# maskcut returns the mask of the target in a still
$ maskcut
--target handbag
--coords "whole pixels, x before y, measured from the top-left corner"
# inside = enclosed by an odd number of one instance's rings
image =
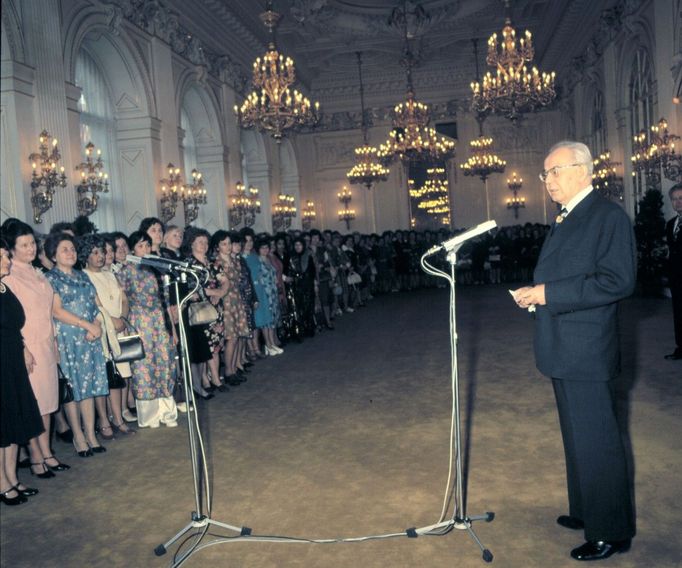
[[[58,388],[59,400],[60,404],[64,404],[69,403],[74,401],[74,397],[73,388],[69,379],[65,375],[60,365],[58,363],[57,367],[58,375]]]
[[[106,369],[109,389],[121,389],[126,387],[126,382],[119,372],[113,360],[106,360]]]
[[[347,280],[349,285],[353,285],[360,284],[362,281],[362,277],[358,273],[353,271],[348,274]]]
[[[189,326],[195,326],[213,323],[213,322],[217,320],[219,316],[216,308],[208,301],[198,301],[190,304],[188,308],[189,322]]]
[[[112,354],[113,361],[117,363],[131,362],[144,359],[146,355],[144,350],[144,346],[140,335],[127,319],[122,318],[133,331],[133,334],[117,338],[120,348],[120,354],[118,355]]]

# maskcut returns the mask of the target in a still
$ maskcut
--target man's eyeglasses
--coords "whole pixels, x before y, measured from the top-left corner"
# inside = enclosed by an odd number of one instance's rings
[[[585,165],[584,163],[574,163],[572,164],[555,166],[549,169],[539,173],[539,178],[544,184],[547,179],[550,175],[556,176],[558,171],[562,169],[567,168]]]

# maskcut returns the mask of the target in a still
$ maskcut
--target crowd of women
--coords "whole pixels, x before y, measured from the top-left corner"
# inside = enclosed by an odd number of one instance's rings
[[[283,354],[283,345],[334,327],[334,318],[354,311],[378,294],[439,285],[419,269],[422,252],[451,236],[446,232],[395,231],[377,235],[343,235],[330,231],[293,231],[276,235],[256,234],[250,229],[209,233],[202,228],[166,226],[157,218],[145,218],[133,234],[101,233],[83,217],[72,223],[56,223],[47,236],[37,235],[29,225],[17,219],[7,219],[0,228],[0,329],[2,374],[0,408],[0,500],[7,505],[20,505],[39,492],[21,483],[16,474],[23,467],[36,477],[50,478],[71,468],[55,455],[52,436],[72,445],[76,456],[84,459],[107,451],[101,441],[129,437],[139,428],[176,427],[179,412],[186,412],[188,395],[181,389],[179,355],[186,352],[195,398],[207,400],[243,383],[256,360]],[[527,279],[545,232],[543,225],[506,228],[464,246],[458,258],[458,278],[466,284]],[[138,262],[143,256],[181,262],[196,276],[171,286],[161,270]],[[124,357],[129,345],[138,346],[135,356]]]

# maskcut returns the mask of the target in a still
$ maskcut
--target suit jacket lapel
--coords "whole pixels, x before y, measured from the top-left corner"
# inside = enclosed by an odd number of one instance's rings
[[[541,250],[538,262],[540,262],[554,252],[568,236],[581,226],[581,218],[587,214],[591,206],[598,198],[598,194],[593,190],[576,206],[560,224],[556,224],[548,235]]]

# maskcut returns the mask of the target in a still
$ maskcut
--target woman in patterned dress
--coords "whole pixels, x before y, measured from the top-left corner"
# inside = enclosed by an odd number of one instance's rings
[[[73,387],[74,401],[64,404],[64,410],[73,434],[73,444],[79,457],[88,457],[107,450],[97,440],[95,429],[95,397],[102,397],[104,412],[99,415],[101,432],[109,432],[108,437],[114,437],[106,410],[106,397],[109,391],[106,370],[106,363],[100,339],[102,329],[97,317],[99,313],[96,289],[85,273],[74,268],[78,260],[75,238],[66,233],[49,235],[45,243],[45,254],[55,265],[46,275],[54,290],[53,311],[61,368]]]
[[[51,453],[49,435],[52,415],[59,407],[58,396],[57,361],[59,356],[54,335],[53,312],[53,289],[43,274],[31,265],[37,254],[36,242],[32,228],[18,219],[9,218],[2,225],[2,234],[8,245],[13,258],[12,269],[4,281],[20,302],[25,313],[26,322],[22,328],[22,334],[25,345],[39,365],[35,365],[29,373],[29,379],[43,420],[44,432],[29,441],[31,472],[42,478],[54,477],[54,471],[62,471],[60,463]]]
[[[257,330],[261,331],[265,345],[264,350],[267,355],[279,355],[284,351],[276,345],[275,329],[279,316],[279,297],[277,283],[277,272],[269,258],[270,246],[268,239],[258,239],[254,247],[258,254],[250,256],[250,266],[258,303],[255,312],[255,323]]]
[[[240,238],[238,233],[230,232],[223,235],[218,232],[212,240],[212,246],[215,256],[215,264],[220,267],[226,283],[226,294],[223,299],[223,316],[225,343],[224,355],[225,379],[228,383],[236,386],[240,382],[237,377],[239,338],[248,336],[249,330],[247,314],[239,289],[241,277],[241,265],[238,258],[241,251]]]
[[[138,422],[139,427],[157,428],[161,423],[169,427],[177,426],[177,409],[173,396],[176,369],[174,358],[174,349],[175,337],[166,328],[162,303],[159,298],[159,291],[156,276],[151,270],[144,266],[127,263],[117,272],[116,276],[129,302],[129,321],[141,336],[145,352],[145,358],[131,363],[132,377],[132,388],[136,402]],[[137,231],[129,236],[128,245],[134,255],[141,257],[151,253],[151,238],[145,233]]]

